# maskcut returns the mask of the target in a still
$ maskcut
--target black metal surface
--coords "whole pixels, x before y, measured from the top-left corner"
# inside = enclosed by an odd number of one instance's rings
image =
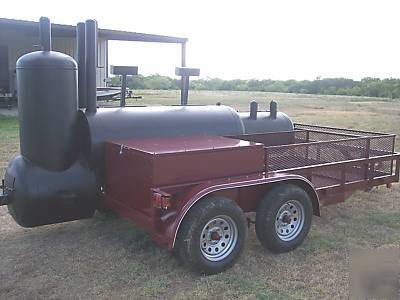
[[[120,107],[125,107],[126,103],[126,99],[125,101],[126,95],[127,78],[127,77],[126,73],[125,75],[122,75],[121,90]]]
[[[275,119],[277,118],[277,103],[275,101],[271,101],[270,104],[270,118]]]
[[[104,141],[109,140],[128,138],[140,138],[149,137],[172,136],[199,135],[205,134],[212,135],[232,135],[244,133],[244,128],[239,116],[232,108],[225,106],[159,106],[157,107],[138,107],[112,108],[99,108],[96,114],[90,115],[86,115],[87,124],[80,124],[81,131],[85,132],[89,136],[84,139],[90,141],[91,157],[92,162],[97,166],[101,166],[104,159],[103,153]]]
[[[121,90],[120,107],[125,107],[126,103],[125,99],[126,97],[127,77],[127,75],[137,75],[138,73],[138,67],[136,66],[111,66],[111,73],[116,75],[120,75],[122,76],[121,85]]]
[[[89,217],[94,213],[98,196],[95,175],[87,165],[87,161],[79,158],[84,142],[80,131],[77,127],[78,113],[77,68],[76,62],[70,57],[62,53],[50,51],[37,51],[22,56],[17,62],[18,101],[21,154],[12,160],[7,168],[0,198],[0,204],[8,204],[9,212],[20,226],[30,227],[61,222]],[[43,41],[44,49],[50,50],[49,44]],[[41,30],[43,37],[46,30]],[[48,18],[44,23],[48,25]]]
[[[111,74],[118,75],[137,75],[138,73],[138,67],[136,66],[113,66],[115,65],[111,66]]]
[[[198,68],[180,67],[176,67],[175,70],[175,75],[180,76],[199,76],[200,74],[200,69]]]
[[[184,105],[183,106],[188,104],[188,99],[189,81],[189,77],[192,76],[199,76],[200,74],[200,69],[196,68],[178,67],[176,67],[175,71],[175,75],[180,76],[181,76],[181,105]],[[183,65],[185,62],[183,59],[182,61]]]
[[[247,134],[259,133],[266,132],[291,131],[294,129],[292,121],[285,113],[278,112],[276,118],[271,118],[269,112],[263,112],[259,111],[257,114],[257,119],[251,119],[248,112],[238,113],[244,126],[246,135]]]
[[[187,76],[182,76],[182,79],[181,84],[182,82],[181,91],[181,105],[185,106],[186,105],[188,104],[188,100],[189,82],[189,77]]]
[[[41,17],[39,21],[39,32],[41,48],[42,51],[51,51],[51,26],[49,18],[45,17]]]
[[[70,57],[62,53],[50,51],[37,51],[22,56],[17,62],[18,107],[20,130],[20,142],[21,154],[38,165],[49,170],[63,170],[69,167],[75,159],[77,154],[75,140],[76,120],[78,107],[77,82],[77,66],[75,61]]]
[[[31,227],[68,221],[85,218],[92,216],[96,207],[98,196],[97,196],[95,175],[83,161],[78,161],[66,170],[53,172],[39,167],[22,156],[17,156],[10,164],[6,171],[5,178],[5,185],[13,189],[13,192],[8,195],[10,203],[8,205],[9,211],[18,224],[24,227]]]
[[[254,100],[250,102],[250,119],[255,120],[257,119],[258,105],[258,103]]]
[[[85,23],[86,40],[85,44],[86,54],[86,71],[87,93],[87,99],[86,97],[87,104],[86,113],[95,113],[97,109],[97,105],[96,88],[96,79],[97,57],[97,22],[94,20],[87,20]]]
[[[85,34],[85,23],[81,22],[76,25],[77,54],[78,72],[78,80],[79,108],[86,108],[87,103],[86,99],[87,95],[86,84],[86,54],[85,39],[86,41]]]

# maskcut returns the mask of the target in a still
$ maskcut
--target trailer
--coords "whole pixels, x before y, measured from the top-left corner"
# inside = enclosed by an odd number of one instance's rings
[[[172,251],[176,251],[181,259],[195,270],[209,274],[223,271],[233,265],[243,250],[249,222],[254,222],[258,239],[267,248],[274,252],[287,252],[299,246],[306,237],[310,227],[312,215],[320,216],[320,206],[342,202],[356,190],[366,190],[372,187],[384,184],[388,185],[399,180],[400,154],[394,152],[395,135],[302,124],[295,124],[295,130],[289,132],[259,133],[224,137],[200,136],[118,140],[106,142],[106,183],[103,196],[102,206],[118,213],[146,229],[154,241]],[[255,212],[255,220],[250,217]]]
[[[95,211],[112,211],[130,220],[147,231],[153,241],[172,252],[186,265],[197,273],[215,274],[233,266],[243,251],[249,224],[254,223],[259,242],[274,253],[292,251],[304,241],[310,228],[313,215],[320,216],[320,206],[342,202],[356,190],[367,190],[375,186],[392,184],[399,181],[400,154],[395,152],[395,135],[391,134],[294,123],[286,114],[278,111],[277,102],[271,101],[268,109],[259,109],[257,101],[250,102],[249,112],[238,112],[225,105],[188,105],[189,76],[199,76],[199,69],[183,67],[176,68],[176,75],[181,76],[181,104],[172,106],[128,107],[121,96],[120,107],[98,108],[96,100],[96,53],[97,23],[92,19],[78,25],[78,64],[69,56],[51,50],[50,21],[41,17],[40,26],[42,50],[23,55],[17,62],[18,102],[21,154],[11,160],[5,174],[0,195],[0,205],[6,205],[14,220],[23,227],[33,227],[93,217]],[[119,66],[119,74],[137,74],[137,67]],[[185,46],[181,56],[185,58]]]

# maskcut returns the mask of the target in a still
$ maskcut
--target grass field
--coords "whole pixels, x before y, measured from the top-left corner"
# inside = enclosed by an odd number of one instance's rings
[[[249,235],[244,254],[236,265],[225,273],[206,277],[191,274],[176,261],[168,252],[157,247],[144,232],[128,221],[114,216],[97,215],[91,219],[30,229],[20,228],[9,216],[5,207],[0,208],[0,299],[39,299],[43,298],[64,299],[134,299],[147,298],[180,299],[343,299],[349,298],[349,259],[352,249],[365,248],[398,247],[400,242],[400,187],[397,183],[391,190],[381,187],[370,192],[357,192],[346,202],[338,205],[322,208],[322,218],[315,217],[308,237],[303,245],[291,253],[275,255],[264,249],[256,239],[254,228],[250,228]],[[258,100],[260,109],[266,109],[270,100],[277,100],[280,110],[285,112],[297,122],[302,122],[381,131],[400,134],[400,101],[377,98],[302,95],[253,92],[201,92],[190,93],[190,102],[198,104],[214,104],[218,102],[232,106],[239,110],[248,110],[249,100]],[[18,152],[18,127],[16,117],[0,117],[0,175],[2,175],[10,158]],[[176,104],[179,96],[176,91],[159,92],[155,91],[141,91],[143,100],[128,100],[129,104],[141,105]],[[398,140],[396,146],[400,150]]]

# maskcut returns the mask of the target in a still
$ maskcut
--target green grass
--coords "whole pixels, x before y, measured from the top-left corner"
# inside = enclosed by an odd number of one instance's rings
[[[8,162],[12,156],[16,155],[19,150],[19,146],[18,142],[19,142],[18,122],[16,117],[4,116],[0,115],[0,175],[3,175],[7,166]]]
[[[3,140],[13,140],[18,139],[18,128],[19,130],[17,119],[16,117],[4,116],[0,115],[0,139]]]
[[[368,215],[369,220],[373,223],[377,225],[388,227],[398,230],[400,229],[400,212],[382,212],[378,213],[374,212]]]
[[[349,262],[351,249],[358,248],[400,247],[400,188],[397,183],[392,189],[381,188],[368,192],[357,192],[344,203],[322,208],[322,218],[315,218],[308,238],[298,249],[289,253],[276,255],[265,250],[257,240],[253,227],[251,227],[243,256],[233,268],[221,274],[205,277],[192,274],[179,264],[174,256],[156,246],[143,231],[128,221],[115,216],[96,215],[91,219],[28,229],[20,228],[11,218],[4,207],[0,208],[0,299],[48,298],[107,299],[139,299],[146,298],[179,299],[343,299],[349,297]],[[276,100],[280,108],[297,122],[311,123],[389,132],[400,134],[400,101],[377,98],[304,95],[251,92],[195,92],[190,92],[190,103],[205,104],[223,103],[246,112],[250,100],[258,100],[260,110],[266,109],[269,101]],[[13,155],[19,153],[17,118],[0,116],[0,176]],[[179,103],[179,93],[175,91],[138,91],[145,97],[141,100],[128,99],[128,104],[142,105],[175,104]]]

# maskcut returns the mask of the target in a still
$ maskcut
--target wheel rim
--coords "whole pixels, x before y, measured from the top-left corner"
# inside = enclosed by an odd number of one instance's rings
[[[201,233],[200,240],[200,249],[202,254],[207,260],[212,261],[220,261],[224,259],[232,252],[236,245],[237,241],[238,232],[236,223],[231,217],[224,215],[219,215],[207,222],[203,229]]]
[[[289,200],[282,205],[278,211],[275,220],[275,229],[278,237],[283,241],[291,241],[295,239],[301,232],[303,228],[304,224],[304,220],[305,214],[303,205],[299,201],[295,200]]]

